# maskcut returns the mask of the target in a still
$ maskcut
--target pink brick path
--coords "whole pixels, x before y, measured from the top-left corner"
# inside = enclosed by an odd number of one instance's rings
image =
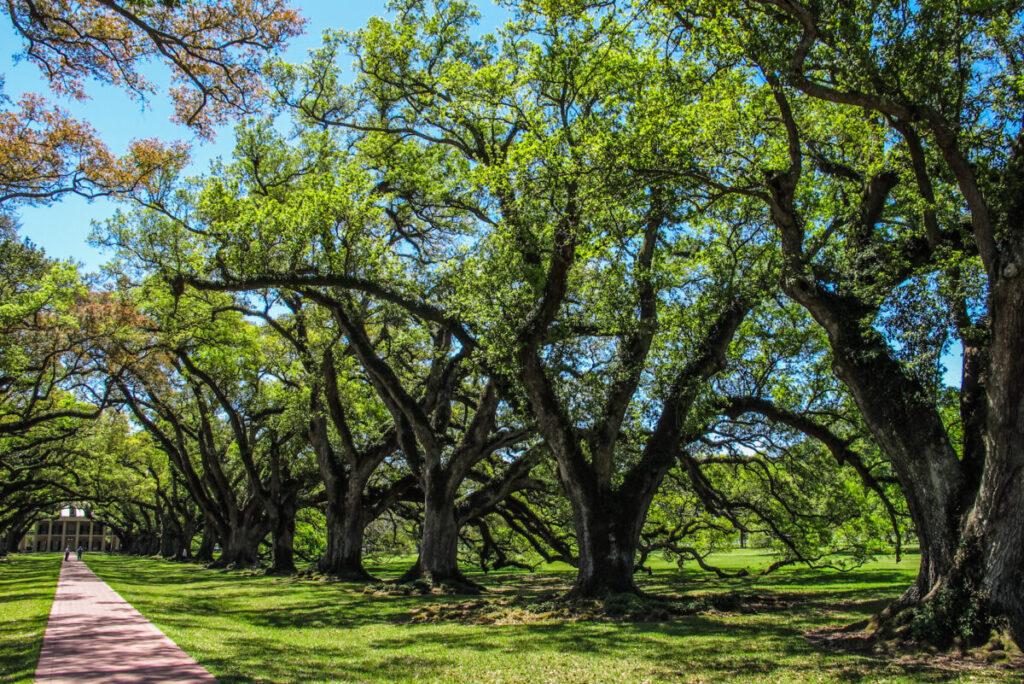
[[[213,677],[91,571],[84,562],[76,561],[73,555],[71,560],[63,564],[38,663],[35,681],[39,683],[88,682],[128,682],[139,683],[176,682],[217,683]]]

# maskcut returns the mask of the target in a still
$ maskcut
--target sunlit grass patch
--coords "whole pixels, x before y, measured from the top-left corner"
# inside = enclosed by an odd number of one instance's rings
[[[40,555],[12,555],[0,561],[0,682],[32,682],[61,567],[61,558],[59,554]]]

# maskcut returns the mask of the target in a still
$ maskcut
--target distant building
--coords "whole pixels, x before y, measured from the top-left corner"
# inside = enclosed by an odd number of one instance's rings
[[[37,521],[28,533],[23,537],[18,546],[18,552],[47,551],[63,551],[66,547],[75,550],[80,546],[87,551],[118,551],[120,541],[110,528],[101,521],[94,520],[86,516],[86,510],[67,507],[61,510],[58,516]]]

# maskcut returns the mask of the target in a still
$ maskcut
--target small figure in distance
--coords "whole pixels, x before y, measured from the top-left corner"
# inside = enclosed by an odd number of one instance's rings
[[[65,550],[65,554],[64,558],[65,562],[68,560],[71,550],[70,551],[70,546],[67,546]]]
[[[84,550],[82,546],[80,545],[79,545],[76,551],[77,560],[81,560],[82,555]]]

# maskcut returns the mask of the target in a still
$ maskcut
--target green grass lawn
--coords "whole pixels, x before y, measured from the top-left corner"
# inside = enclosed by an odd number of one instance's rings
[[[89,554],[87,562],[101,577],[223,682],[317,682],[363,680],[385,681],[554,682],[734,681],[761,682],[825,681],[906,682],[931,681],[1006,681],[1016,675],[1005,670],[966,668],[955,660],[940,658],[896,658],[835,652],[804,638],[808,631],[847,624],[870,615],[903,590],[915,572],[916,556],[898,564],[886,559],[847,574],[786,569],[763,578],[719,580],[706,574],[661,567],[640,582],[650,593],[681,596],[698,610],[695,614],[616,620],[595,613],[573,613],[554,600],[573,578],[568,568],[550,568],[536,575],[516,572],[472,576],[492,590],[480,597],[366,593],[364,585],[221,571],[148,559]],[[717,559],[720,564],[751,566],[766,560],[753,553]]]
[[[12,555],[0,560],[0,682],[32,682],[61,566],[61,554],[41,555]]]

